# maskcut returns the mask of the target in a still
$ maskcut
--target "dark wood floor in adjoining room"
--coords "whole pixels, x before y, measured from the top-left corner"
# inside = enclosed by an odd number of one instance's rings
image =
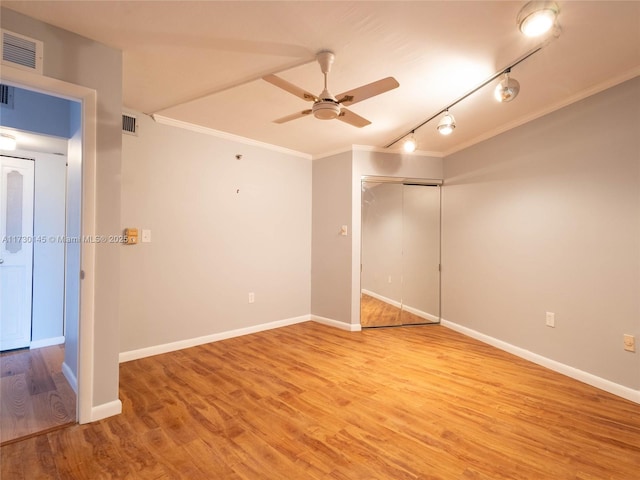
[[[79,425],[2,447],[2,479],[124,479],[281,479],[285,480],[509,479],[555,480],[566,479],[634,479],[640,469],[640,406],[525,361],[440,326],[369,330],[351,333],[309,322],[121,364],[120,380],[124,414],[86,425]]]

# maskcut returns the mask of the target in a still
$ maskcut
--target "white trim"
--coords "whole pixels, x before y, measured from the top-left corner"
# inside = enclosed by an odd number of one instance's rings
[[[123,352],[119,353],[119,362],[121,363],[151,356],[170,352],[205,344],[241,336],[281,327],[309,321],[309,315],[296,317],[232,330],[184,340]]]
[[[447,320],[441,319],[441,325],[485,343],[552,370],[587,384],[634,402],[640,404],[640,390],[636,390],[613,382],[589,373],[545,357],[495,338]]]
[[[328,318],[315,315],[311,315],[311,320],[318,323],[343,330],[353,332],[357,332],[361,331],[361,324],[350,324],[336,320]]]
[[[31,341],[29,348],[31,349],[35,349],[63,344],[65,343],[65,336],[60,336],[58,337],[53,337],[35,341]]]
[[[118,399],[113,401],[93,407],[92,406],[91,413],[90,422],[98,421],[122,413],[122,401]]]
[[[408,312],[428,321],[438,323],[440,322],[440,318],[438,316],[425,312],[413,307],[404,304],[402,308]]]
[[[579,92],[550,106],[519,118],[512,122],[508,123],[464,143],[457,145],[443,153],[444,157],[465,149],[510,130],[530,122],[574,103],[601,92],[640,75],[640,67],[634,67],[634,68],[618,76]]]
[[[3,83],[33,90],[43,93],[81,102],[82,108],[82,235],[95,237],[96,196],[96,161],[97,143],[96,139],[97,121],[97,92],[90,88],[7,66],[3,66],[0,77]],[[94,377],[94,321],[95,299],[95,245],[91,243],[84,243],[81,250],[81,265],[85,275],[80,287],[80,302],[78,370],[78,423],[88,423],[92,420]]]
[[[78,383],[77,378],[74,374],[72,370],[67,364],[68,363],[64,362],[62,364],[62,373],[69,383],[71,387],[76,394],[77,396],[78,392]]]
[[[229,133],[167,117],[157,114],[152,114],[151,118],[158,123],[212,136],[248,145],[255,146],[282,153],[300,157],[306,159],[313,159],[310,154],[305,153],[279,146]]]

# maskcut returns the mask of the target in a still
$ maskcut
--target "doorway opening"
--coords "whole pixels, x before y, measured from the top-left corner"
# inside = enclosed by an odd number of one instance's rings
[[[0,343],[2,370],[2,444],[78,421],[77,397],[78,391],[79,354],[82,172],[82,106],[80,102],[26,89],[12,85],[12,98],[10,108],[3,107],[1,132],[17,139],[18,151],[2,151],[2,187],[0,191],[0,217],[3,243],[0,247],[0,293],[3,299],[0,315],[3,337]],[[31,177],[21,174],[20,165],[31,165]],[[13,281],[17,271],[21,282]]]

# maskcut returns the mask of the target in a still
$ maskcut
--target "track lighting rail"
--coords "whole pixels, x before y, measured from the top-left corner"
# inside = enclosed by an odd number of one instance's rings
[[[529,51],[516,59],[507,66],[498,71],[489,78],[479,85],[463,95],[447,106],[441,109],[421,123],[395,139],[383,148],[388,148],[399,142],[401,140],[444,113],[468,97],[484,87],[505,73],[510,72],[512,68],[518,65],[542,49],[546,44],[542,44]]]

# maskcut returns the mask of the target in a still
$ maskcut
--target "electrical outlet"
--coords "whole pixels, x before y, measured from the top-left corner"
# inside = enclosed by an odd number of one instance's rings
[[[627,351],[631,352],[635,352],[635,336],[628,334],[624,334],[623,339],[624,337],[624,350]]]
[[[551,312],[546,312],[546,325],[553,328],[555,327],[555,313]]]
[[[248,295],[248,303],[250,303],[250,304],[255,302],[255,293],[253,292],[249,292]]]
[[[388,277],[388,283],[391,284],[392,282],[392,277],[390,274]]]

